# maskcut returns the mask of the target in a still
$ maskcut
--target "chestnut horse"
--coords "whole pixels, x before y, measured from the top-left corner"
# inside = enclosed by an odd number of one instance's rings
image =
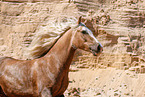
[[[8,57],[4,57],[0,58],[0,89],[1,89],[0,93],[3,93],[1,92],[3,89],[4,94],[9,97],[64,97],[63,93],[64,93],[68,86],[68,75],[69,69],[74,53],[76,49],[80,49],[91,52],[95,56],[101,53],[103,48],[101,44],[99,42],[94,36],[92,32],[82,23],[81,22],[81,16],[78,21],[78,25],[72,28],[71,28],[64,33],[61,37],[53,46],[46,55],[43,56],[43,57],[31,60],[19,60],[12,58]]]

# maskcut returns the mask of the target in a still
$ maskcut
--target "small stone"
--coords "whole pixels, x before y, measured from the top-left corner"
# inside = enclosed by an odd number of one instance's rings
[[[106,87],[106,85],[102,86],[105,87]]]
[[[79,96],[79,93],[76,92],[75,91],[73,96]]]
[[[82,92],[86,91],[86,89],[82,89]]]
[[[104,92],[106,91],[102,90],[103,93],[106,93]]]
[[[98,80],[98,77],[96,77],[96,80]]]
[[[113,91],[115,92],[119,91],[117,90]]]
[[[127,73],[125,74],[129,75],[131,74]]]
[[[114,96],[118,96],[120,94],[116,93],[115,92]]]
[[[126,83],[124,86],[127,87]]]
[[[131,95],[128,93],[124,93],[124,95]]]
[[[101,93],[97,93],[96,96],[99,95],[101,95]]]
[[[129,90],[132,92],[133,92],[133,90]]]

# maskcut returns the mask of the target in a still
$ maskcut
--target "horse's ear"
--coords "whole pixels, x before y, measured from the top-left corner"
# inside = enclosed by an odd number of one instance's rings
[[[81,20],[82,16],[80,16],[78,20],[78,24],[82,23],[81,22]]]

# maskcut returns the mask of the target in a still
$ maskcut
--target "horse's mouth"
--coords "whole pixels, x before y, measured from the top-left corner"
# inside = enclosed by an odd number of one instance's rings
[[[91,48],[90,49],[91,53],[95,56],[97,56],[102,53],[103,49],[102,47],[98,46],[97,50],[95,50]]]
[[[101,52],[96,51],[92,50],[90,50],[91,52],[94,56],[98,56]]]

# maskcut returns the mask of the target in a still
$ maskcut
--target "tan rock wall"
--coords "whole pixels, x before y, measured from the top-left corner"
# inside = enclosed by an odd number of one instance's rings
[[[58,2],[63,0],[3,0],[1,1],[10,2],[51,2],[58,1]]]
[[[56,19],[57,21],[59,20],[66,17],[66,16],[70,17],[77,16],[77,10],[75,5],[74,4],[64,3],[22,3],[16,3],[0,2],[1,11],[0,16],[0,45],[1,43],[0,50],[0,55],[3,56],[7,56],[16,58],[21,59],[25,59],[29,57],[27,55],[26,57],[26,52],[25,52],[32,40],[36,30],[40,28],[39,27],[43,25],[43,26],[47,25],[46,22],[51,19],[55,21]]]

